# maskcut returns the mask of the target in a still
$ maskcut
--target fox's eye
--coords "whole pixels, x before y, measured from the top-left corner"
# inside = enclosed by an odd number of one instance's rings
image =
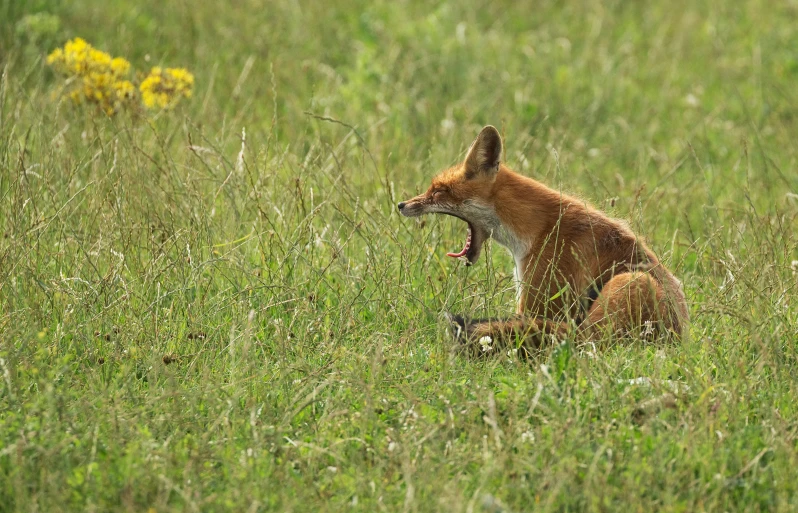
[[[438,198],[442,195],[444,191],[442,190],[437,190],[433,192],[433,198]]]

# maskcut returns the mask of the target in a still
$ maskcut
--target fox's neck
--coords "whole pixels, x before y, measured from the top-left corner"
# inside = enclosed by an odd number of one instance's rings
[[[530,178],[518,174],[503,166],[496,177],[492,190],[492,201],[495,214],[495,225],[493,229],[493,238],[511,252],[517,264],[528,256],[530,252],[539,241],[558,226],[576,217],[589,215],[589,208],[575,199],[552,189]]]
[[[531,274],[536,266],[532,265],[545,244],[557,245],[552,236],[561,241],[575,231],[573,226],[581,222],[588,222],[595,212],[589,207],[576,199],[549,188],[536,181],[513,172],[502,166],[495,180],[491,193],[495,217],[492,235],[497,242],[508,249],[512,256],[515,264],[514,277],[519,314],[523,312],[526,304],[526,285],[533,281]]]

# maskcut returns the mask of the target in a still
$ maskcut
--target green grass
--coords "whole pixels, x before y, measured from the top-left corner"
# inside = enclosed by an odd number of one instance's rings
[[[798,507],[798,236],[798,9],[789,2],[696,0],[664,3],[611,1],[470,2],[216,2],[0,0],[0,445],[0,511],[698,511],[795,511]],[[513,311],[512,261],[494,244],[473,269],[444,257],[462,243],[464,227],[452,219],[408,220],[397,215],[394,204],[426,188],[433,173],[457,161],[482,125],[491,123],[505,134],[507,164],[554,187],[578,194],[617,217],[626,218],[685,283],[693,320],[688,341],[658,348],[634,342],[595,353],[567,344],[547,351],[537,360],[469,359],[452,351],[439,312],[500,315]],[[148,117],[121,115],[110,119],[56,96],[62,81],[43,63],[45,54],[77,35],[144,70],[153,65],[185,66],[197,75],[196,95],[178,109]],[[18,21],[39,11],[59,17],[58,30],[27,28]]]

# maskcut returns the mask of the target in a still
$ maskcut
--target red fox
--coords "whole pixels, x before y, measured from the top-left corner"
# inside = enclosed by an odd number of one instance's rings
[[[515,279],[517,290],[517,315],[509,319],[467,320],[458,316],[449,316],[458,340],[472,342],[479,341],[484,349],[492,347],[493,342],[516,340],[527,350],[539,347],[548,337],[563,338],[574,332],[581,341],[605,336],[681,338],[689,318],[681,282],[659,262],[656,256],[631,230],[625,222],[611,218],[582,201],[553,190],[534,180],[516,173],[501,163],[502,139],[495,126],[485,126],[471,145],[464,162],[440,173],[425,193],[398,204],[399,212],[408,218],[435,213],[451,215],[467,222],[468,228],[464,249],[447,256],[465,259],[468,266],[477,262],[486,239],[492,238],[509,250],[515,262]]]

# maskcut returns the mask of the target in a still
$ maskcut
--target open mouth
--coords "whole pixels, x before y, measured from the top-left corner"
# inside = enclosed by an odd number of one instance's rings
[[[475,263],[479,256],[482,243],[485,239],[483,232],[475,228],[470,222],[466,221],[458,216],[454,216],[466,222],[468,226],[465,243],[461,251],[457,252],[450,252],[446,255],[453,258],[465,258],[466,264],[469,265]]]
[[[472,233],[473,233],[470,222],[468,224],[467,235],[465,243],[463,248],[460,252],[454,253],[456,252],[450,252],[446,255],[453,258],[459,258],[465,256],[471,248],[472,240]]]

